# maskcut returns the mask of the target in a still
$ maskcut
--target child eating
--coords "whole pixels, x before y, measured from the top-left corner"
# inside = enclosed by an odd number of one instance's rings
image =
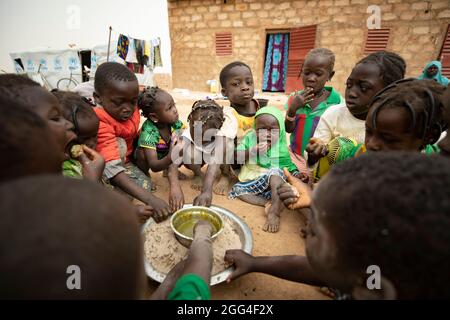
[[[326,285],[334,287],[356,299],[445,299],[450,297],[449,281],[450,257],[450,237],[448,231],[450,227],[450,203],[447,198],[450,185],[450,167],[447,159],[440,157],[429,157],[414,153],[392,152],[388,153],[376,153],[352,159],[335,166],[314,191],[311,201],[311,221],[307,228],[306,247],[306,256],[253,257],[238,249],[226,252],[225,261],[233,263],[236,268],[229,281],[251,272],[261,272],[292,281],[318,286]],[[379,290],[370,290],[367,284],[371,275],[367,269],[375,265],[381,270]]]
[[[381,51],[368,55],[356,64],[347,80],[345,96],[346,106],[342,105],[336,105],[331,107],[325,111],[320,120],[313,137],[306,149],[308,153],[308,163],[311,167],[322,157],[326,155],[327,151],[326,146],[331,140],[337,137],[343,137],[354,140],[357,143],[363,143],[365,135],[365,123],[370,101],[381,89],[398,80],[404,78],[406,66],[405,61],[398,55],[391,52]]]
[[[0,88],[0,111],[2,115],[0,118],[0,152],[3,156],[0,159],[0,182],[16,179],[25,176],[29,176],[41,174],[56,174],[61,172],[61,165],[63,161],[63,156],[60,151],[59,146],[51,130],[45,120],[29,110],[29,109],[24,103],[17,99],[13,98],[10,92],[3,88]]]
[[[98,106],[94,109],[100,121],[98,136],[97,151],[104,157],[106,164],[104,172],[104,178],[127,194],[151,206],[154,212],[154,218],[159,221],[166,219],[172,211],[168,204],[164,201],[151,194],[151,179],[130,161],[133,153],[133,142],[139,135],[140,112],[136,107],[139,91],[138,82],[135,75],[125,66],[115,62],[107,62],[98,67],[95,77],[95,91],[94,96]]]
[[[82,97],[75,93],[62,91],[54,91],[53,93],[60,103],[62,107],[64,117],[74,125],[74,130],[77,136],[76,143],[81,145],[82,151],[78,156],[71,154],[72,158],[78,158],[64,161],[63,166],[63,175],[74,178],[86,178],[95,182],[101,181],[105,163],[103,157],[95,151],[97,143],[97,136],[99,125],[99,120],[94,111],[93,107],[87,99]]]
[[[336,107],[345,107],[345,102],[342,96],[335,90],[331,86],[326,88],[325,84],[333,78],[335,72],[334,69],[335,58],[334,54],[331,50],[324,48],[312,49],[307,55],[302,68],[301,77],[305,89],[291,94],[285,107],[287,110],[285,122],[286,132],[291,133],[290,140],[290,153],[294,163],[302,174],[305,182],[310,181],[307,166],[304,157],[304,153],[307,145],[314,134],[317,126],[322,115],[329,107],[336,105]]]
[[[298,173],[296,166],[292,163],[287,146],[284,124],[284,118],[282,112],[274,107],[265,107],[256,112],[254,130],[246,135],[237,148],[238,159],[245,159],[245,163],[239,174],[239,183],[234,185],[229,195],[231,199],[238,198],[246,202],[256,205],[265,206],[270,200],[270,205],[267,211],[267,221],[262,230],[274,233],[278,231],[280,223],[280,214],[283,207],[276,191],[279,186],[284,183],[284,175],[281,169],[286,167],[291,172]]]

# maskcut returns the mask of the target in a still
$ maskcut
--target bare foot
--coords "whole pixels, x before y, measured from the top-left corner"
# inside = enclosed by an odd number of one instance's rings
[[[229,178],[225,176],[222,175],[213,188],[213,192],[218,195],[224,195],[228,194],[229,186]]]
[[[191,183],[191,188],[198,191],[201,191],[203,186],[203,175],[195,175],[192,180]]]
[[[265,212],[267,213],[267,219],[265,224],[263,228],[263,232],[264,231],[272,233],[275,233],[279,231],[280,222],[279,209],[277,205],[273,205],[269,203],[270,204],[267,204],[265,208]]]

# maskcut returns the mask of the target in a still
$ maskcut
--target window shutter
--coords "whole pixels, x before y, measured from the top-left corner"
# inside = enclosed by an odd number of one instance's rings
[[[444,39],[440,55],[440,60],[442,64],[442,75],[447,76],[445,77],[450,77],[450,25],[449,25]]]
[[[232,55],[232,34],[230,33],[216,33],[215,35],[215,39],[216,55],[219,56],[227,56]]]
[[[291,29],[290,33],[287,77],[286,84],[286,93],[291,93],[291,92],[303,89],[303,85],[300,76],[302,67],[308,52],[315,47],[317,25],[313,25],[311,26]]]
[[[375,52],[385,50],[389,41],[390,29],[369,29],[368,31],[366,40],[364,48],[364,54],[366,55]]]

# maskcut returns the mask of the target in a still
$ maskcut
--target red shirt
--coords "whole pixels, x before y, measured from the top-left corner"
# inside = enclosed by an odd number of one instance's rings
[[[126,142],[127,145],[126,162],[129,162],[129,157],[133,151],[133,140],[139,136],[140,112],[137,107],[130,119],[122,122],[115,119],[111,116],[101,107],[96,107],[94,110],[99,119],[98,141],[96,149],[104,158],[106,163],[113,160],[121,160],[117,140],[117,138],[123,138]]]

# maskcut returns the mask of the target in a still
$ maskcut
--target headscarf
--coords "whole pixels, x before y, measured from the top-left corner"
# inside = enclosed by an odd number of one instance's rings
[[[426,65],[421,76],[418,77],[419,80],[427,79],[432,80],[434,80],[441,84],[445,86],[449,86],[450,81],[449,79],[442,75],[442,66],[441,62],[437,61],[432,61]],[[427,74],[427,69],[433,65],[437,67],[439,69],[438,70],[437,74],[430,78]]]
[[[255,115],[254,129],[245,136],[238,149],[242,150],[244,149],[248,150],[257,145],[256,126],[256,120],[260,115],[269,114],[277,119],[279,126],[279,138],[277,142],[273,144],[266,154],[257,157],[257,164],[264,168],[286,168],[291,172],[298,171],[296,166],[292,163],[287,144],[286,134],[283,113],[275,107],[268,106],[260,109]]]

